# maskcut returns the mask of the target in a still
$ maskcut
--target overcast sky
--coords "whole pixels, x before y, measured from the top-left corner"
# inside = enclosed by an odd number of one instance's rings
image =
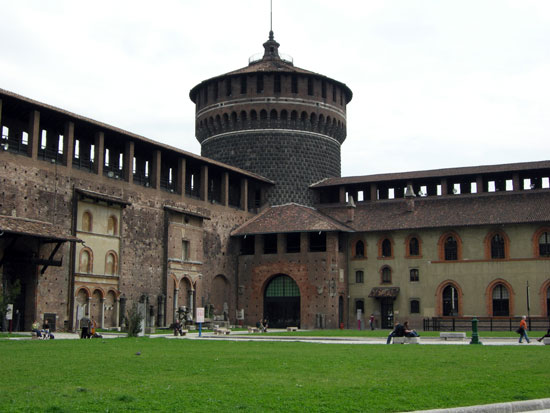
[[[348,106],[348,136],[342,147],[342,172],[343,176],[550,159],[550,0],[378,0],[273,0],[273,29],[281,52],[292,56],[296,66],[325,75],[348,85],[355,95]],[[200,147],[194,136],[194,106],[189,99],[189,90],[203,80],[246,66],[251,55],[262,52],[269,30],[269,0],[166,0],[155,2],[134,0],[84,1],[0,0],[0,88],[100,121],[200,155]]]

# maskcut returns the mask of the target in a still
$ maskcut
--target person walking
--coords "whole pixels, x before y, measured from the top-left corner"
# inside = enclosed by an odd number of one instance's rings
[[[543,339],[549,337],[550,337],[550,328],[549,328],[546,333],[546,334],[542,336],[543,337],[537,339],[537,341],[542,342]]]
[[[375,319],[374,314],[371,314],[369,320],[369,322],[371,330],[373,330],[376,328],[374,327]]]
[[[527,334],[527,330],[526,315],[522,316],[522,321],[521,319],[519,327],[516,333],[520,334],[519,343],[522,343],[523,338],[525,338],[528,344],[529,342],[530,344],[530,340]]]

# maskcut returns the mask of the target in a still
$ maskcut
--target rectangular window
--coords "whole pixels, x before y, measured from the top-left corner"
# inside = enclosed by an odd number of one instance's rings
[[[263,93],[264,89],[264,81],[263,74],[257,74],[257,86],[256,84],[257,93]]]
[[[416,314],[420,313],[420,305],[419,300],[414,299],[410,301],[410,313],[412,314]]]
[[[291,92],[294,93],[298,93],[298,80],[296,75],[292,75],[291,80]]]
[[[419,270],[417,269],[411,269],[410,272],[410,281],[413,282],[418,282],[419,280]]]
[[[218,81],[214,82],[214,87],[213,91],[214,97],[213,95],[214,100],[217,100],[218,98],[219,90],[218,92],[219,85],[218,87],[218,82],[216,82]]]
[[[313,95],[313,80],[312,78],[308,78],[307,86],[308,90],[308,95]]]
[[[326,232],[322,232],[320,231],[319,233],[315,232],[310,233],[309,236],[309,251],[312,252],[325,252],[326,250]]]
[[[281,91],[281,75],[279,74],[275,74],[274,79],[274,93],[280,93]]]
[[[322,84],[322,98],[326,98],[327,96],[327,92],[326,83],[323,79]]]
[[[286,252],[289,253],[299,253],[300,251],[300,246],[301,234],[299,233],[289,233],[287,234],[286,235]]]
[[[246,75],[242,76],[241,78],[240,93],[242,94],[246,94],[247,92],[247,79]]]
[[[264,254],[276,254],[277,252],[277,234],[267,234],[263,236],[264,246]]]
[[[247,235],[249,236],[244,236],[241,241],[241,255],[254,255],[255,251],[255,237],[252,235]]]
[[[336,102],[336,95],[337,97],[336,91],[336,87],[337,86],[333,85],[332,90],[332,98],[333,102]]]
[[[182,240],[182,260],[184,261],[188,261],[190,256],[190,248],[189,250],[190,244],[188,240]]]
[[[225,82],[226,90],[226,96],[228,97],[232,95],[232,89],[231,78],[227,78]]]
[[[356,283],[363,283],[364,281],[364,275],[363,271],[356,271]]]

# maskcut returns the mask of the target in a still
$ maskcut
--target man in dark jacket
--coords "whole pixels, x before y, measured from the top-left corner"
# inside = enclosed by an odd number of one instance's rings
[[[400,323],[396,323],[394,329],[389,335],[387,339],[387,343],[385,344],[390,344],[393,337],[403,337],[405,334],[405,330],[404,326]]]

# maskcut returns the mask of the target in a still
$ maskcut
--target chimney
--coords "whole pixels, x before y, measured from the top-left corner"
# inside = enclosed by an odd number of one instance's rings
[[[354,220],[354,215],[356,206],[355,204],[352,196],[349,196],[349,200],[346,206],[347,208],[347,222],[353,222]]]
[[[404,198],[405,196],[406,208],[407,212],[414,212],[415,205],[414,204],[414,198],[416,197],[412,184],[407,184],[405,191]]]

